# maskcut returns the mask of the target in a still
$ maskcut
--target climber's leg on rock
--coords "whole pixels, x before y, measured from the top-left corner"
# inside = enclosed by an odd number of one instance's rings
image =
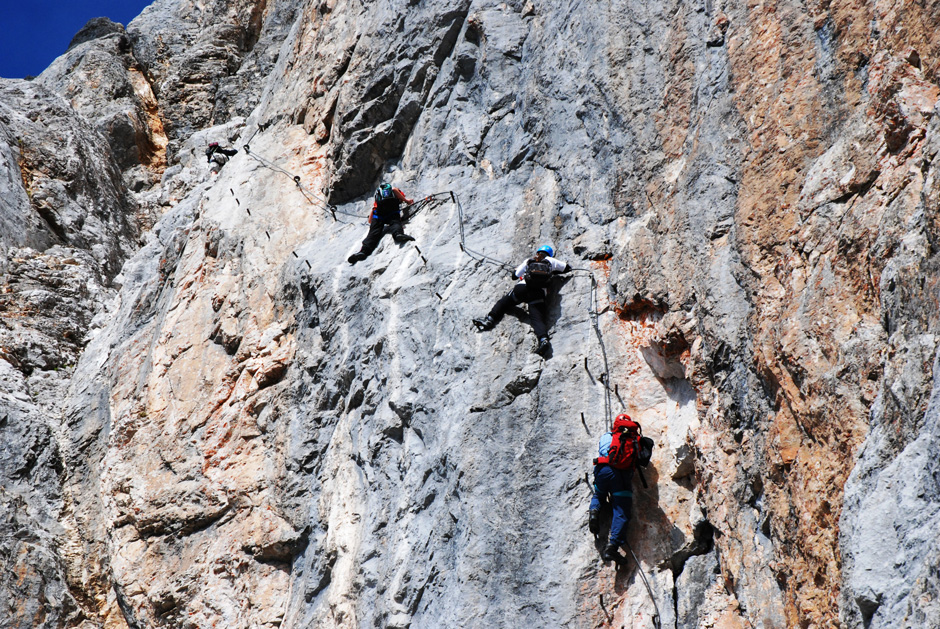
[[[518,283],[506,294],[496,302],[486,317],[474,320],[474,324],[482,330],[486,330],[490,329],[499,323],[506,313],[512,308],[522,303],[527,303],[540,299],[544,300],[544,292],[540,289],[534,289],[529,287],[524,283]],[[541,320],[542,329],[544,333],[544,313]]]
[[[632,504],[632,494],[630,490],[632,473],[627,471],[615,469],[607,465],[600,465],[595,467],[594,473],[595,479],[595,493],[591,503],[591,509],[600,508],[600,495],[609,495],[612,508],[612,517],[608,544],[604,552],[605,560],[611,558],[608,551],[612,548],[615,555],[617,549],[626,542],[626,528],[629,521]]]
[[[511,291],[496,302],[488,314],[484,318],[473,319],[473,322],[477,327],[479,331],[486,331],[491,329],[499,323],[508,309],[519,303],[515,299],[513,291]]]
[[[473,322],[477,327],[479,331],[486,331],[491,329],[499,323],[505,314],[510,308],[520,303],[514,298],[514,289],[499,299],[487,315],[483,318],[473,319]]]
[[[551,344],[548,337],[540,337],[537,342],[534,352],[546,358],[551,350]]]
[[[547,305],[544,299],[529,302],[529,314],[530,324],[538,340],[548,337],[547,324]]]
[[[379,243],[384,233],[385,223],[380,220],[373,220],[370,225],[367,235],[363,241],[360,251],[353,254],[348,258],[348,262],[352,264],[365,259],[372,253]]]
[[[511,291],[502,297],[496,302],[487,315],[494,323],[494,325],[499,323],[508,310],[518,304]]]
[[[389,230],[395,242],[400,244],[406,242],[415,240],[414,238],[404,233],[402,222],[398,220],[393,220],[388,223]]]
[[[537,338],[537,345],[534,351],[543,356],[547,355],[551,349],[547,331],[547,305],[544,299],[537,299],[529,303],[529,314],[530,324]]]
[[[476,318],[472,320],[473,324],[477,327],[478,331],[486,331],[490,330],[494,327],[496,323],[490,315],[486,315],[485,317],[480,318]]]
[[[608,543],[605,547],[603,552],[602,557],[604,561],[617,561],[620,557],[618,550],[619,546],[612,543]]]
[[[367,235],[362,243],[361,251],[367,256],[371,254],[378,245],[384,233],[386,222],[377,219],[372,221]]]
[[[597,536],[599,532],[599,517],[601,505],[601,494],[599,491],[596,482],[593,486],[594,491],[589,508],[589,530],[593,535]]]
[[[618,546],[622,546],[626,540],[626,531],[630,516],[630,512],[632,508],[632,492],[627,488],[611,493],[612,516],[609,542]]]
[[[523,303],[528,295],[528,291],[525,285],[520,283],[515,285],[511,291],[498,300],[491,310],[488,315],[497,324],[508,311],[513,307]]]

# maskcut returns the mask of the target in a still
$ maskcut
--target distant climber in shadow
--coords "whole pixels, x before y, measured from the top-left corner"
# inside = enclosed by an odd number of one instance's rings
[[[513,271],[512,276],[517,282],[510,292],[498,300],[490,311],[485,317],[472,320],[480,332],[487,331],[495,327],[509,310],[520,303],[528,303],[530,325],[537,338],[536,352],[545,357],[550,353],[551,347],[548,336],[548,309],[547,302],[554,274],[570,272],[571,268],[568,264],[552,257],[554,252],[551,246],[546,245],[539,248],[533,257],[528,259]]]
[[[632,481],[634,471],[649,464],[652,453],[653,440],[642,436],[642,428],[626,414],[620,414],[614,420],[612,432],[605,433],[599,438],[598,457],[594,459],[594,492],[589,509],[589,529],[596,538],[600,529],[600,510],[603,500],[608,499],[611,505],[612,513],[608,542],[602,554],[604,561],[617,560],[621,557],[617,551],[626,541],[626,528],[629,521],[633,502]]]
[[[218,174],[224,165],[228,162],[229,158],[238,153],[237,149],[221,147],[218,142],[211,142],[206,150],[206,154],[207,160],[210,165],[210,175],[214,177]]]
[[[348,261],[351,265],[365,259],[371,254],[378,245],[386,230],[391,233],[395,242],[399,244],[414,240],[414,238],[404,233],[402,222],[408,220],[408,207],[402,211],[401,204],[412,205],[414,201],[410,199],[400,190],[384,182],[375,192],[373,205],[369,218],[370,227],[359,251],[349,256]]]

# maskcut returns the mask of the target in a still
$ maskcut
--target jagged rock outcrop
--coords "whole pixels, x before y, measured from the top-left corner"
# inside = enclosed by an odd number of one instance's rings
[[[266,83],[273,78],[269,73],[279,57],[285,37],[294,24],[294,17],[301,8],[299,3],[282,0],[227,0],[223,2],[155,2],[128,26],[127,34],[136,59],[141,63],[159,99],[162,121],[168,137],[168,151],[172,157],[192,132],[225,123],[234,116],[248,116],[257,104]]]
[[[67,557],[74,556],[59,516],[66,507],[62,484],[67,477],[57,444],[62,424],[61,405],[67,396],[71,373],[93,330],[105,324],[104,306],[115,298],[118,287],[113,280],[136,245],[138,227],[134,218],[136,205],[122,185],[121,174],[107,140],[62,98],[37,83],[1,80],[0,85],[0,305],[0,477],[0,519],[2,526],[0,553],[4,577],[0,592],[0,624],[7,626],[60,626],[76,618],[84,592],[69,591]]]
[[[166,138],[158,105],[148,78],[132,52],[128,38],[122,26],[104,18],[91,20],[73,39],[66,53],[57,59],[34,81],[67,99],[76,113],[95,125],[108,140],[115,160],[125,175],[125,186],[134,192],[138,192],[158,181],[166,166]]]
[[[143,627],[566,626],[689,627],[917,627],[938,625],[937,333],[940,14],[916,3],[710,3],[422,2],[398,6],[350,1],[157,1],[127,27],[96,20],[37,81],[0,83],[0,261],[4,290],[0,367],[2,518],[0,616],[6,626]],[[589,462],[609,410],[633,414],[657,443],[645,488],[637,482],[630,545],[640,564],[603,565],[586,526]],[[463,251],[466,247],[514,263],[545,241],[576,267],[551,302],[554,354],[544,360],[533,353],[523,310],[483,335],[468,324],[509,287],[505,272]],[[391,181],[416,198],[447,190],[456,195],[408,222],[418,247],[387,242],[355,267],[344,262],[365,234],[364,209],[378,180]],[[215,178],[207,173],[202,149],[209,140],[230,142],[240,151]]]

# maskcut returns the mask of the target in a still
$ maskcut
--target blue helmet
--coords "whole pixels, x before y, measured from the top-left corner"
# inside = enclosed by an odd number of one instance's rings
[[[554,252],[553,248],[549,245],[543,245],[537,249],[537,253],[540,252],[545,252],[547,256],[552,257]]]

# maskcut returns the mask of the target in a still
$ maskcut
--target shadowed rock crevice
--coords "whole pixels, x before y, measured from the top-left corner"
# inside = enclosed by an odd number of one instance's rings
[[[463,6],[434,17],[430,24],[423,21],[408,25],[405,38],[411,41],[403,50],[386,53],[396,58],[393,64],[389,58],[384,64],[365,59],[366,54],[374,51],[359,45],[350,62],[355,64],[359,73],[368,77],[357,86],[356,101],[363,105],[352,105],[350,97],[344,97],[339,119],[334,122],[333,115],[337,108],[336,101],[329,108],[330,127],[336,126],[331,137],[332,163],[336,165],[330,184],[330,203],[344,203],[367,192],[384,166],[398,160],[424,107],[431,90],[427,60],[430,55],[435,77],[452,53],[467,16],[466,1]],[[423,48],[421,43],[430,36]]]

